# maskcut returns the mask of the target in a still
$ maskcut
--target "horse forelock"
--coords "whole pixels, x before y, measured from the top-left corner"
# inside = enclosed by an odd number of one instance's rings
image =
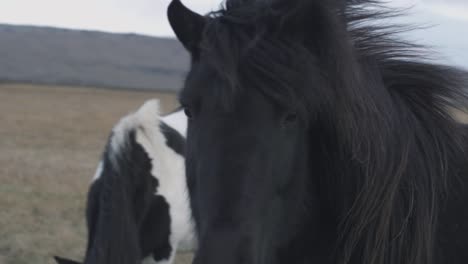
[[[319,72],[316,65],[314,55],[306,50],[303,46],[287,37],[283,37],[271,30],[269,24],[261,18],[252,18],[251,9],[246,9],[243,5],[238,8],[228,7],[222,11],[212,14],[212,18],[206,26],[203,39],[200,44],[201,58],[192,65],[197,65],[201,61],[205,70],[211,72],[210,76],[205,78],[211,83],[217,83],[216,88],[209,91],[217,98],[221,107],[230,110],[243,92],[251,88],[256,89],[279,105],[289,107],[294,106],[304,111],[308,108],[300,98],[308,95],[301,85],[312,81],[321,82],[319,74],[311,75],[307,72]],[[255,5],[260,10],[261,5]]]

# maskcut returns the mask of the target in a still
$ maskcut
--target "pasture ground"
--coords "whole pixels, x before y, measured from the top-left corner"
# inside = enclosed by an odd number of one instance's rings
[[[0,89],[0,264],[31,264],[54,263],[51,256],[59,255],[77,259],[82,259],[85,244],[86,234],[84,218],[84,206],[88,186],[93,174],[109,132],[113,125],[119,118],[140,106],[146,100],[152,98],[161,98],[164,113],[171,110],[176,106],[176,95],[152,92],[126,91],[71,87],[50,87],[46,86],[1,84]],[[184,255],[179,258],[178,264],[189,263],[190,255]]]

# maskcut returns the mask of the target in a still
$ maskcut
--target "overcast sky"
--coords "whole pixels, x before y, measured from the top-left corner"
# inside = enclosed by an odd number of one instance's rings
[[[174,36],[169,26],[166,17],[166,9],[170,0],[34,0],[0,0],[0,23],[52,26],[79,29],[85,29],[115,32],[126,32],[137,33],[155,36]],[[415,38],[442,48],[442,50],[456,62],[468,64],[468,52],[464,50],[468,45],[468,0],[386,0],[396,6],[405,7],[413,6],[408,22],[434,26],[430,29],[414,34]],[[217,9],[222,0],[182,0],[187,6],[200,13],[205,13]]]
[[[55,26],[78,29],[88,29],[115,32],[130,32],[156,36],[171,36],[173,35],[166,18],[166,8],[171,0],[32,0],[0,0],[0,23]],[[221,2],[220,0],[182,0],[186,5],[200,13],[205,13],[218,7]]]
[[[166,18],[166,8],[170,0],[38,0],[34,1],[28,0],[1,0],[0,11],[0,23],[54,26],[79,29],[92,29],[115,32],[131,32],[159,36],[173,36]],[[466,0],[392,0],[396,5],[405,6],[414,5],[422,10],[421,12],[431,13],[455,19],[468,21],[468,4],[463,4]],[[201,13],[205,13],[215,9],[220,5],[221,0],[185,0],[184,3],[191,8]]]

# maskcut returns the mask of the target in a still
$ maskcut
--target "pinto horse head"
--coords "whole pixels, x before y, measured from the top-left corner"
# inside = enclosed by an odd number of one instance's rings
[[[190,209],[186,194],[184,159],[186,116],[179,110],[163,117],[159,113],[159,100],[148,100],[139,110],[124,117],[115,125],[108,140],[88,193],[86,216],[88,231],[88,240],[83,264],[138,264],[142,263],[169,264],[174,262],[174,257],[178,249],[192,250],[196,245],[196,238],[193,234]],[[80,264],[78,262],[55,256],[57,264]]]
[[[380,17],[388,18],[390,14],[374,8],[375,1],[275,0],[268,1],[227,0],[222,10],[202,16],[191,11],[178,0],[173,0],[168,9],[169,20],[179,40],[191,54],[191,66],[180,99],[188,119],[186,154],[186,172],[191,204],[199,239],[199,247],[194,264],[293,264],[297,263],[426,264],[434,262],[437,222],[443,194],[448,181],[456,172],[455,164],[462,154],[463,132],[444,109],[457,106],[466,99],[461,88],[463,82],[457,69],[421,62],[418,47],[400,40],[394,36],[395,30],[389,26],[380,27],[375,23]]]

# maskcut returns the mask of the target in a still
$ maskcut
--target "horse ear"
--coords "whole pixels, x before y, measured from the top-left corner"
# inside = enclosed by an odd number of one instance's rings
[[[193,54],[198,52],[198,46],[201,40],[203,30],[206,22],[204,17],[192,11],[182,4],[180,0],[172,0],[169,6],[167,11],[169,22],[176,35],[179,40],[189,52]]]
[[[71,260],[63,258],[56,256],[54,258],[57,263],[60,264],[81,264],[81,263]]]

